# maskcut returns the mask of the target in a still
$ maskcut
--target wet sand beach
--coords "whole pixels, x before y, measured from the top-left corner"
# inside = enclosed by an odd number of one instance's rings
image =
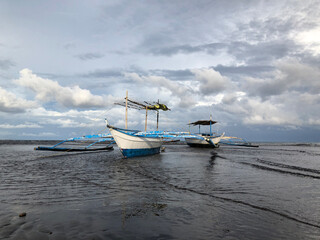
[[[63,153],[34,151],[35,144],[26,142],[15,144],[0,144],[1,157],[0,212],[0,239],[320,239],[320,185],[319,144],[261,144],[259,148],[247,148],[223,146],[217,149],[198,149],[179,144],[166,145],[165,151],[158,155],[128,159],[124,159],[116,146],[112,152],[72,153]],[[22,218],[18,215],[22,213],[27,213]]]

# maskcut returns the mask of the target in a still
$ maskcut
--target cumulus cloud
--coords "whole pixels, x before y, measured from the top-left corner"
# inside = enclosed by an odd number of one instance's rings
[[[201,69],[192,69],[191,72],[195,74],[196,80],[200,82],[200,89],[199,89],[202,94],[217,94],[223,91],[228,87],[232,87],[231,81],[227,78],[223,76],[218,72],[213,69],[209,68],[203,68]]]
[[[171,80],[163,76],[158,76],[152,75],[146,76],[140,75],[136,73],[124,73],[125,77],[131,79],[136,83],[141,85],[145,87],[151,87],[165,90],[171,94],[171,103],[174,103],[176,98],[179,98],[178,107],[186,108],[190,108],[195,106],[204,105],[210,105],[215,104],[222,100],[222,95],[226,90],[230,91],[234,89],[233,83],[226,77],[223,76],[218,72],[211,68],[202,68],[200,69],[192,69],[187,71],[190,73],[191,79],[187,80],[179,81],[175,80]]]
[[[137,83],[146,86],[150,87],[154,87],[164,89],[170,91],[171,95],[179,98],[179,106],[182,107],[189,107],[195,104],[195,102],[192,96],[192,89],[188,87],[184,84],[174,81],[172,81],[164,77],[160,76],[140,76],[139,74],[135,73],[124,73],[125,77],[133,80]]]
[[[225,104],[232,104],[237,101],[241,101],[244,96],[245,98],[246,93],[245,92],[237,91],[238,92],[233,92],[225,94],[223,97],[221,102],[223,102]]]
[[[18,97],[13,93],[9,92],[6,90],[0,87],[0,110],[1,112],[14,113],[19,113],[24,112],[27,110],[25,109],[33,108],[37,107],[37,106],[36,102],[23,99]]]
[[[214,107],[228,114],[234,118],[234,121],[238,121],[245,125],[276,126],[286,126],[284,127],[319,125],[320,112],[316,110],[320,108],[320,94],[301,93],[294,91],[290,91],[265,99],[258,97],[249,96],[243,92],[239,92],[238,94],[227,94],[221,102]]]
[[[72,87],[65,87],[61,86],[58,82],[48,79],[42,78],[32,73],[32,71],[28,69],[24,69],[20,71],[20,78],[14,81],[19,85],[30,89],[36,93],[36,99],[44,102],[55,101],[63,106],[68,107],[90,108],[91,107],[104,107],[108,105],[113,103],[111,96],[105,97],[94,95],[87,89],[83,89],[76,85]]]
[[[118,119],[120,115],[124,115],[123,109],[112,108],[108,110],[78,110],[74,109],[63,112],[48,110],[42,107],[41,107],[28,111],[28,116],[32,119],[37,119],[38,123],[42,126],[53,126],[63,128],[97,128],[102,129],[105,125],[104,118],[108,117],[112,117],[112,119]]]
[[[265,77],[262,75],[259,77],[249,77],[245,78],[245,82],[240,82],[239,85],[235,85],[235,91],[225,93],[221,102],[216,105],[219,110],[230,114],[234,119],[239,121],[243,124],[250,125],[254,125],[267,126],[267,125],[292,127],[295,126],[314,126],[319,125],[320,113],[317,109],[320,109],[320,68],[308,65],[294,58],[286,58],[276,62],[274,66],[274,70]]]
[[[280,103],[277,101],[263,101],[259,98],[255,98],[246,96],[242,94],[241,97],[234,97],[230,102],[230,99],[224,100],[218,105],[215,107],[230,114],[238,121],[244,124],[251,125],[300,125],[302,122],[299,117],[293,109],[287,109],[285,104]]]
[[[262,102],[256,99],[248,99],[246,106],[248,114],[243,118],[243,123],[248,124],[271,125],[300,125],[301,122],[295,112],[291,110],[287,110],[283,108],[280,103],[277,104],[273,102]]]

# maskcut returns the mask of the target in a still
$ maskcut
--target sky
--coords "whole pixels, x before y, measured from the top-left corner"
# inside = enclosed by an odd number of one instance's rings
[[[36,0],[1,0],[0,5],[0,139],[61,139],[105,132],[105,117],[114,126],[125,127],[125,109],[113,103],[123,102],[127,91],[131,100],[152,102],[159,101],[167,105],[172,111],[160,112],[159,130],[198,132],[198,127],[188,127],[189,122],[211,118],[219,123],[214,125],[214,131],[230,136],[241,137],[251,141],[320,142],[320,1],[306,0],[302,1],[216,0],[138,0],[89,0],[44,1]],[[145,111],[128,109],[128,128],[144,130]],[[148,111],[148,130],[156,130],[156,112]],[[203,126],[202,131],[209,131]]]

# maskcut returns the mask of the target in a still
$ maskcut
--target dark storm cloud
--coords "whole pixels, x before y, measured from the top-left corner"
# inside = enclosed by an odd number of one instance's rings
[[[218,50],[220,50],[226,47],[226,44],[222,43],[211,43],[209,44],[200,45],[196,46],[192,46],[187,44],[183,45],[172,46],[160,48],[159,47],[153,48],[150,49],[149,52],[155,55],[163,55],[170,56],[181,53],[184,54],[189,54],[197,52],[206,52],[209,54],[216,54]]]
[[[165,77],[171,80],[177,80],[181,81],[193,79],[194,75],[191,71],[187,69],[183,70],[173,70],[161,69],[157,69],[155,70],[151,70],[149,71],[153,74],[151,75],[156,75]]]
[[[305,31],[313,28],[319,23],[313,18],[309,19],[303,16],[303,14],[311,14],[315,15],[315,11],[309,9],[308,5],[312,6],[314,3],[306,2],[303,9],[297,5],[297,11],[304,13],[297,16],[292,15],[291,8],[285,9],[283,13],[289,12],[286,14],[268,18],[260,18],[256,17],[248,22],[242,21],[237,23],[234,30],[225,29],[225,37],[210,43],[198,44],[188,44],[187,39],[180,39],[180,41],[176,41],[176,35],[169,30],[157,33],[147,35],[137,50],[150,53],[154,55],[171,56],[178,54],[190,54],[203,52],[211,55],[215,55],[221,51],[225,51],[231,56],[235,57],[239,61],[245,62],[246,65],[252,64],[255,65],[260,64],[269,65],[275,60],[288,56],[293,56],[301,53],[302,46],[298,45],[289,35],[294,33],[294,31]],[[209,8],[213,6],[216,13],[219,9],[223,9],[228,5],[231,9],[242,8],[244,4],[228,4],[218,1],[213,4],[209,4]],[[287,7],[284,2],[282,7]],[[203,19],[207,15],[203,13]]]
[[[230,66],[218,65],[212,68],[219,72],[223,75],[248,75],[258,77],[256,76],[261,76],[262,73],[266,73],[271,71],[275,69],[274,68],[273,66],[263,65],[259,65],[239,66]]]
[[[0,103],[0,112],[13,113],[24,113],[26,110],[24,108],[14,107],[9,107],[9,108],[6,106],[1,102]]]
[[[302,31],[306,31],[314,28],[318,25],[318,21],[314,18],[310,18],[304,17],[304,14],[315,14],[307,6],[301,10],[298,7],[299,13],[298,15],[294,15],[288,11],[288,15],[284,14],[276,17],[261,19],[255,18],[247,23],[237,23],[237,30],[232,32],[231,36],[227,36],[231,39],[245,39],[245,41],[237,41],[229,43],[227,50],[229,54],[234,56],[239,60],[245,61],[248,64],[267,63],[277,59],[289,56],[296,56],[304,50],[304,47],[292,39],[290,35],[294,35],[298,32]],[[284,13],[290,9],[284,10]]]
[[[25,107],[21,106],[12,107],[8,107],[2,104],[4,103],[0,102],[0,112],[8,113],[13,114],[23,113],[27,112],[27,109]]]
[[[232,34],[231,38],[234,39],[241,38],[241,39],[245,38],[250,41],[259,41],[263,42],[272,39],[282,38],[286,38],[289,33],[298,26],[302,25],[298,19],[291,17],[287,19],[283,17],[278,17],[268,18],[264,20],[255,18],[247,23],[237,23],[237,29]]]
[[[84,53],[86,54],[81,54],[74,56],[80,59],[81,60],[85,61],[90,60],[99,59],[103,57],[104,57],[104,55],[99,53]]]
[[[202,49],[198,46],[182,45],[178,45],[180,46],[175,46],[159,48],[154,48],[150,49],[150,52],[155,55],[162,55],[171,56],[176,54],[183,53],[187,54],[202,51]]]
[[[212,43],[207,44],[192,46],[187,44],[183,45],[149,48],[149,53],[156,55],[172,56],[178,54],[190,54],[199,52],[203,52],[209,55],[216,55],[221,52],[224,51],[238,60],[243,61],[247,64],[255,64],[253,65],[262,64],[267,64],[277,59],[290,55],[295,55],[299,46],[291,40],[275,40],[251,44],[247,42],[235,41],[236,42]]]
[[[233,42],[229,44],[227,50],[229,54],[234,56],[238,61],[243,61],[247,64],[251,65],[264,64],[271,64],[275,60],[295,54],[295,52],[298,47],[293,41],[289,40],[275,40],[277,41],[260,42],[256,44],[252,44],[245,42]]]
[[[103,78],[114,77],[118,77],[123,75],[121,70],[109,69],[98,69],[85,74],[81,74],[80,76],[82,77],[91,78]]]
[[[8,59],[0,59],[0,69],[3,70],[7,70],[12,67],[16,65],[10,60]]]
[[[280,80],[271,80],[263,82],[256,82],[250,81],[248,80],[246,84],[243,85],[245,90],[249,95],[250,96],[258,96],[264,101],[268,100],[270,97],[282,94],[286,89],[287,85],[286,81]]]
[[[242,86],[243,90],[244,88],[250,96],[258,96],[262,98],[260,99],[266,100],[273,96],[284,94],[286,92],[292,93],[292,96],[299,94],[313,94],[317,95],[320,91],[320,84],[319,80],[320,76],[320,71],[319,67],[313,67],[300,62],[295,59],[290,59],[292,60],[278,62],[276,66],[277,71],[273,71],[273,76],[269,78],[248,78]]]
[[[63,47],[67,50],[74,48],[75,48],[76,44],[72,42],[70,42],[63,45]]]
[[[313,55],[315,54],[311,51],[304,51],[306,52],[299,53],[295,56],[299,59],[304,63],[314,67],[316,67],[320,66],[320,55]]]

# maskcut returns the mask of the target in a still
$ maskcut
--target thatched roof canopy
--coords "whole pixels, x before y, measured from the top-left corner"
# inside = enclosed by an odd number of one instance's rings
[[[210,122],[212,126],[214,124],[218,122],[210,120],[200,120],[198,121],[187,124],[190,125],[194,125],[192,126],[201,125],[210,125]]]

